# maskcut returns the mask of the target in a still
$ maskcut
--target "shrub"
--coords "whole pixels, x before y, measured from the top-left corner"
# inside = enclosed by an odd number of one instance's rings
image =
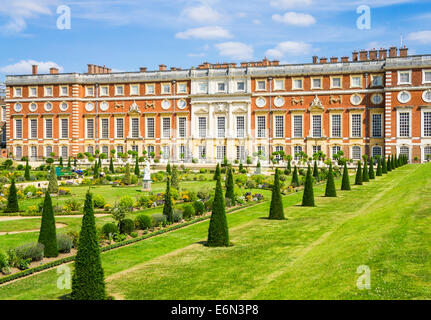
[[[14,179],[12,179],[11,186],[10,184],[6,209],[3,211],[7,213],[19,212],[18,200],[17,195],[17,190]]]
[[[4,272],[5,270],[9,268],[9,259],[6,253],[2,251],[0,251],[0,272]]]
[[[135,229],[135,225],[133,220],[129,219],[125,219],[120,222],[120,233],[127,234],[128,234],[132,233]]]
[[[149,229],[152,225],[152,221],[151,217],[145,214],[141,214],[137,216],[135,220],[135,224],[136,228],[140,230],[144,230]]]
[[[57,239],[56,234],[56,227],[53,208],[52,205],[52,201],[49,192],[47,191],[45,196],[43,209],[42,212],[42,218],[39,236],[38,241],[39,243],[44,245],[45,253],[45,257],[57,257],[58,255]]]
[[[118,232],[118,228],[116,224],[112,223],[107,223],[105,224],[104,224],[101,231],[104,236],[108,238]]]
[[[183,213],[181,211],[177,210],[175,210],[173,216],[173,222],[180,222],[183,218]]]
[[[105,199],[102,195],[98,194],[94,194],[93,197],[93,203],[95,208],[104,208],[104,207],[106,203]]]
[[[136,203],[138,208],[139,207],[144,208],[148,208],[150,205],[150,201],[151,201],[149,197],[144,195],[142,195],[138,197]]]
[[[344,166],[342,182],[341,190],[345,190],[346,191],[351,190],[349,176],[348,172],[347,163],[345,163]]]
[[[81,203],[76,199],[69,199],[67,200],[66,200],[64,205],[65,209],[70,210],[70,212],[75,211],[79,211],[81,208]]]
[[[32,185],[29,185],[25,187],[23,191],[25,195],[26,194],[31,193],[33,196],[36,195],[37,190],[38,191],[36,187]]]
[[[183,215],[184,219],[188,219],[195,215],[195,211],[194,206],[193,206],[189,204],[185,204],[184,206],[183,204]]]
[[[356,173],[355,184],[356,185],[361,185],[363,184],[362,177],[361,161],[358,161],[358,165]]]
[[[20,259],[27,260],[25,259],[30,259],[30,261],[40,261],[43,259],[44,255],[44,245],[40,243],[30,243],[18,247],[16,248],[15,249],[16,256]]]
[[[167,222],[167,217],[162,214],[154,214],[152,215],[153,225],[154,227],[161,226],[165,226]]]
[[[309,165],[307,172],[304,190],[302,204],[302,206],[310,207],[314,207],[315,206],[314,195],[313,184],[313,180],[310,167]]]
[[[166,192],[164,198],[164,200],[163,215],[167,217],[166,218],[169,223],[173,222],[173,207],[171,195],[170,190],[170,179],[168,176],[167,181],[167,185]],[[174,169],[173,172],[176,171],[175,166],[172,168]]]
[[[329,171],[328,174],[326,187],[325,192],[325,196],[328,197],[337,197],[336,192],[334,178],[332,166],[332,162],[329,167]]]
[[[59,234],[57,237],[57,243],[58,251],[62,253],[70,253],[71,250],[73,246],[73,241],[72,237],[66,234]]]
[[[58,184],[56,172],[55,168],[52,164],[51,167],[49,175],[49,179],[48,192],[51,194],[58,193]]]
[[[224,197],[221,184],[220,177],[218,177],[216,185],[215,196],[213,206],[208,233],[208,237],[207,244],[210,247],[218,247],[229,246],[229,235],[227,222],[225,208]]]
[[[205,213],[205,206],[203,202],[201,201],[195,201],[194,200],[193,205],[195,212],[196,215],[201,215]]]
[[[134,210],[133,209],[134,202],[132,198],[129,196],[124,196],[120,198],[120,202],[119,205],[124,208],[125,208],[130,211]]]
[[[278,220],[284,220],[284,212],[281,193],[280,190],[279,170],[277,169],[276,168],[274,182],[272,190],[272,196],[269,215],[269,219]]]

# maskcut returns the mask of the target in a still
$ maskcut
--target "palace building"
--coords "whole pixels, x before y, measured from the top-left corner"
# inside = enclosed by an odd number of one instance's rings
[[[154,155],[164,161],[214,163],[223,159],[244,161],[248,156],[255,158],[258,153],[268,158],[274,151],[282,151],[295,157],[301,150],[310,156],[321,150],[329,157],[342,150],[347,159],[360,160],[363,154],[373,155],[406,154],[411,162],[424,162],[431,156],[431,55],[409,56],[407,47],[355,52],[352,57],[314,58],[311,64],[282,65],[277,61],[264,60],[255,62],[212,64],[208,63],[186,70],[160,65],[159,70],[152,71],[142,68],[137,72],[112,73],[109,68],[88,64],[88,72],[61,74],[54,68],[47,74],[39,74],[33,65],[33,75],[12,75],[6,77],[5,121],[8,156],[18,159],[28,155],[33,160],[41,160],[53,153],[64,158],[76,156],[80,153],[99,151],[108,155],[113,148],[120,154],[131,150]]]

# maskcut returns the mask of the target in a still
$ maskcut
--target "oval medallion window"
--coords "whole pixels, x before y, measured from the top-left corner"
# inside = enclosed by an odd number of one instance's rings
[[[94,108],[94,104],[92,103],[87,103],[85,107],[86,111],[89,112],[93,111]]]
[[[15,112],[21,112],[22,110],[22,105],[20,103],[16,103],[18,104],[15,104],[14,108]]]
[[[398,94],[398,99],[400,103],[407,103],[409,102],[411,98],[411,94],[410,93],[406,91],[403,91]]]
[[[37,109],[37,104],[35,103],[30,103],[29,108],[29,109],[31,112],[35,112]]]
[[[53,106],[52,103],[48,103],[50,102],[46,103],[44,108],[45,110],[45,111],[49,112],[53,110]]]
[[[68,107],[68,104],[66,102],[62,102],[60,105],[60,110],[64,112],[67,111]]]
[[[261,97],[257,99],[256,102],[257,107],[261,108],[265,107],[266,103],[266,99],[262,97]]]
[[[171,106],[171,102],[168,100],[164,100],[162,103],[162,107],[164,110],[168,110]]]
[[[276,97],[274,101],[275,106],[278,107],[283,107],[285,102],[284,98],[280,97]]]
[[[354,94],[356,95],[352,95],[351,98],[351,102],[353,105],[357,105],[361,104],[362,100],[362,97],[358,94]]]
[[[102,111],[107,111],[109,108],[109,104],[106,102],[102,102],[100,105],[101,112]]]

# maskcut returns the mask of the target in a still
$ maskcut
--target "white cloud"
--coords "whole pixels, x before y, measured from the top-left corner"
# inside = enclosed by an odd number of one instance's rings
[[[219,55],[221,56],[230,58],[236,60],[249,60],[253,59],[254,50],[253,47],[243,43],[239,42],[224,42],[226,43],[221,43],[214,46],[219,50]]]
[[[7,74],[28,74],[32,73],[32,65],[38,65],[38,73],[49,73],[49,69],[55,67],[53,68],[58,68],[60,72],[63,72],[64,68],[56,63],[49,61],[45,62],[32,60],[22,60],[17,63],[5,66],[0,68],[0,72]]]
[[[208,6],[204,5],[200,6],[194,7],[189,7],[183,10],[182,15],[185,18],[193,22],[207,24],[215,23],[219,22],[222,18],[221,14],[219,13],[214,9]]]
[[[281,59],[282,58],[286,55],[299,56],[310,53],[312,48],[313,47],[309,44],[303,42],[299,42],[287,41],[285,42],[280,43],[274,48],[266,51],[266,55],[270,57],[271,58]]]
[[[288,12],[283,15],[275,14],[271,17],[274,21],[282,23],[291,25],[304,26],[308,26],[316,23],[315,19],[312,15],[300,13],[292,12]]]
[[[278,9],[288,9],[300,7],[309,6],[312,4],[312,0],[271,0],[270,3],[271,6]]]
[[[187,31],[177,33],[175,38],[184,39],[204,39],[208,40],[215,39],[232,38],[232,36],[228,30],[218,26],[208,26],[206,27],[194,28],[186,30]]]
[[[431,44],[431,32],[430,30],[426,30],[424,31],[414,32],[410,33],[407,37],[407,40],[417,42],[424,44]]]

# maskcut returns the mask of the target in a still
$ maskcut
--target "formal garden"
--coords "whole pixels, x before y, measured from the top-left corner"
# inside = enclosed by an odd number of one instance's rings
[[[75,299],[136,299],[153,297],[150,293],[138,293],[133,285],[124,284],[123,277],[116,279],[115,274],[127,270],[126,264],[118,261],[118,266],[112,265],[113,259],[128,261],[132,264],[142,262],[147,254],[160,256],[184,247],[188,254],[195,257],[198,252],[209,259],[213,252],[234,252],[238,249],[246,262],[249,258],[238,237],[256,236],[255,228],[263,223],[269,223],[268,238],[264,234],[250,242],[266,246],[273,241],[270,236],[281,226],[295,222],[301,228],[304,222],[291,217],[290,213],[302,208],[306,214],[302,219],[308,220],[331,213],[328,204],[344,206],[347,201],[352,211],[355,203],[349,193],[362,200],[373,193],[373,180],[376,184],[375,193],[382,187],[384,179],[390,179],[391,172],[408,164],[406,157],[370,158],[364,155],[363,162],[357,162],[356,170],[348,169],[349,160],[340,157],[334,161],[308,158],[298,166],[287,159],[285,166],[267,167],[264,173],[259,161],[256,166],[230,164],[226,161],[212,170],[202,169],[195,171],[179,166],[167,164],[166,170],[151,173],[152,191],[143,191],[139,160],[133,168],[127,163],[124,167],[102,166],[100,157],[94,160],[94,165],[86,170],[79,182],[58,181],[54,164],[48,162],[43,169],[31,170],[27,162],[24,166],[9,164],[2,189],[2,202],[0,222],[0,282],[5,290],[15,291],[15,298],[36,298],[37,293],[22,296],[13,289],[26,284],[32,287],[53,273],[51,269],[59,265],[74,262],[74,271],[71,292],[60,294],[57,289],[43,291],[39,297]],[[29,173],[44,172],[49,183],[45,189],[32,186],[21,188],[18,179],[22,170],[27,178]],[[325,223],[319,220],[319,226],[328,228],[329,221],[337,217],[337,224],[341,219],[342,212],[331,210],[335,214]],[[298,238],[294,242],[318,230],[317,225],[300,236],[294,225],[291,230]],[[150,279],[144,275],[149,284],[166,283],[164,278]],[[116,294],[120,282],[127,292]],[[189,267],[203,269],[201,265],[185,264]],[[161,288],[153,289],[154,298]],[[307,212],[315,212],[316,217],[308,216]],[[197,242],[201,239],[206,232],[205,242]],[[195,297],[214,298],[204,294]],[[217,263],[225,264],[217,255]],[[137,249],[143,256],[136,258]],[[175,264],[175,268],[184,269],[181,265]],[[68,160],[67,167],[76,160]],[[248,227],[244,229],[239,226],[245,223]],[[167,258],[171,268],[174,262]]]

